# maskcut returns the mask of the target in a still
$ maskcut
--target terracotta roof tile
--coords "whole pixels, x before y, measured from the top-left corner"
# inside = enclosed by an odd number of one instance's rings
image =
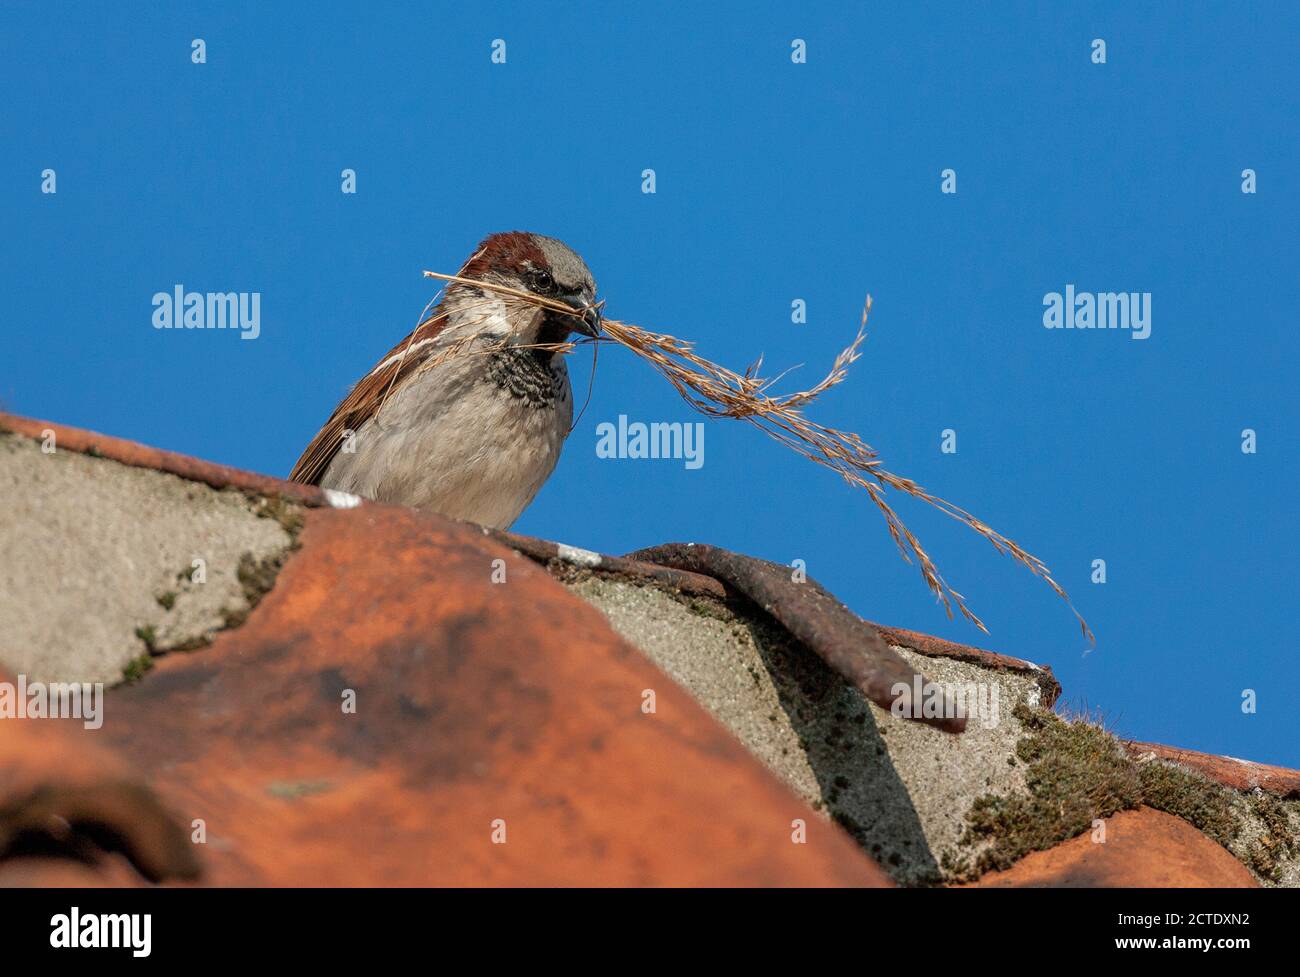
[[[59,448],[306,506],[296,549],[254,611],[199,652],[163,654],[144,681],[109,691],[104,729],[92,734],[71,720],[5,720],[0,730],[0,885],[185,883],[311,885],[890,885],[890,878],[845,833],[814,813],[684,691],[611,629],[604,616],[545,572],[566,566],[684,596],[750,603],[878,703],[888,703],[888,686],[924,667],[952,677],[966,665],[1009,674],[996,681],[1047,707],[1061,691],[1049,669],[1026,661],[862,620],[812,581],[793,583],[786,568],[703,545],[672,544],[617,557],[375,504],[52,423],[0,414],[0,428],[32,439],[54,430]],[[1105,846],[1081,835],[980,880],[981,885],[1253,885],[1243,863],[1184,821],[1143,807],[1110,817]],[[1133,755],[1153,754],[1199,771],[1229,787],[1300,799],[1300,772],[1144,743],[1130,743]],[[901,722],[927,757],[934,731]],[[188,843],[194,825],[202,825],[206,844]],[[792,830],[805,824],[806,844],[792,844]],[[654,691],[655,711],[642,712],[645,691]],[[493,582],[503,568],[510,586]]]
[[[47,735],[66,721],[17,720],[0,723],[0,754],[65,793],[96,787],[103,817],[151,823],[141,794],[128,806],[94,778],[94,771],[121,769],[128,783],[143,782],[187,826],[201,820],[208,844],[198,847],[205,884],[416,885],[890,885],[889,878],[842,833],[798,800],[687,695],[608,628],[602,616],[535,566],[471,526],[394,507],[369,504],[356,509],[313,508],[307,512],[296,552],[249,620],[198,652],[165,654],[143,682],[109,691],[104,729],[67,740]],[[262,492],[297,492],[284,483],[53,425],[4,417],[3,426],[31,437],[55,428],[59,445],[220,485]],[[6,859],[0,842],[0,860],[12,880],[67,881],[64,864]],[[491,582],[497,565],[506,567],[508,588]],[[645,691],[654,691],[655,712],[642,712]],[[294,496],[312,505],[325,501],[312,491]],[[805,825],[806,843],[791,841],[799,824]],[[504,844],[493,843],[494,825],[504,830]],[[355,713],[343,708],[354,692]]]
[[[1250,790],[1259,789],[1286,799],[1300,799],[1300,771],[1224,756],[1214,755],[1157,744],[1130,740],[1126,745],[1130,752],[1137,756],[1151,754],[1193,769],[1223,785],[1238,790]]]
[[[307,486],[214,463],[130,441],[52,422],[0,412],[0,432],[7,431],[38,440],[43,438],[45,430],[54,432],[56,446],[60,449],[109,458],[129,466],[159,470],[218,488],[232,488],[281,496],[303,504],[316,506],[329,504],[326,493],[316,486]]]
[[[1096,840],[1090,831],[1047,850],[1030,854],[1009,869],[985,874],[973,887],[994,888],[1051,887],[1057,888],[1125,887],[1183,888],[1188,887],[1249,888],[1258,886],[1248,870],[1228,852],[1182,819],[1144,806],[1136,810],[1119,812],[1105,821],[1104,841]]]
[[[28,860],[14,866],[4,853],[58,849],[75,859],[111,854],[103,848],[107,837],[124,858],[112,862],[112,875],[119,883],[130,879],[158,881],[192,879],[199,873],[199,862],[182,821],[170,811],[140,773],[75,720],[4,718],[0,728],[0,884],[17,884],[19,878],[39,878],[47,868],[61,873],[64,864],[49,858]],[[14,688],[15,677],[0,670],[0,682]]]

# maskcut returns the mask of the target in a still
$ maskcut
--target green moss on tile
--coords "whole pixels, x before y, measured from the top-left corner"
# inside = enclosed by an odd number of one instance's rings
[[[721,602],[710,598],[699,596],[682,596],[682,601],[693,615],[730,624],[737,622],[736,616]]]
[[[270,518],[278,522],[295,542],[304,524],[303,507],[279,495],[263,495],[255,493],[244,493],[252,505],[254,514],[261,518]]]
[[[180,652],[188,652],[202,649],[212,645],[212,638],[207,634],[200,634],[170,645],[165,649],[167,653]]]
[[[1247,793],[1234,790],[1177,764],[1152,757],[1133,759],[1110,733],[1086,720],[1066,721],[1052,712],[1020,704],[1012,711],[1028,734],[1016,744],[1016,759],[1025,766],[1026,791],[1005,795],[988,794],[975,799],[966,816],[967,827],[958,843],[972,854],[944,852],[940,864],[949,881],[970,881],[991,870],[1005,869],[1032,851],[1048,849],[1089,829],[1094,821],[1143,804],[1185,820],[1238,858],[1263,882],[1294,884],[1300,841],[1294,826],[1293,805],[1262,791]]]
[[[1154,760],[1139,765],[1144,800],[1149,806],[1181,818],[1194,826],[1226,848],[1230,848],[1239,831],[1238,820],[1232,808],[1232,794],[1226,789],[1194,773],[1169,763]]]
[[[958,877],[963,880],[1008,867],[1030,852],[1049,848],[1089,829],[1094,822],[1141,803],[1142,787],[1135,766],[1113,735],[1088,723],[1066,721],[1052,713],[1018,704],[1013,712],[1028,734],[1017,743],[1016,755],[1026,766],[1025,777],[1026,791],[1002,796],[990,794],[975,798],[966,816],[967,828],[958,843],[978,850],[968,872]],[[953,857],[948,864],[956,867],[964,859]]]
[[[135,636],[145,644],[148,653],[152,654],[156,644],[156,632],[152,625],[139,626],[135,630]]]
[[[154,667],[153,655],[145,653],[127,663],[123,671],[123,681],[128,684],[137,682]]]
[[[1300,855],[1300,841],[1292,830],[1286,806],[1274,796],[1259,792],[1250,796],[1248,803],[1250,812],[1257,820],[1260,827],[1259,837],[1251,843],[1244,855],[1246,864],[1263,878],[1276,882],[1281,880],[1284,862]]]
[[[289,781],[276,781],[267,785],[265,789],[267,794],[281,799],[292,800],[330,791],[334,786],[332,782],[327,780],[291,780]]]

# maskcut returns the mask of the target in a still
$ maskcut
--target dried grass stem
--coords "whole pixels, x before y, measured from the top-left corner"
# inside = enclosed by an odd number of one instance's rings
[[[746,421],[795,452],[839,474],[847,482],[866,491],[886,522],[887,529],[906,562],[914,562],[951,619],[954,607],[983,632],[988,630],[968,606],[964,597],[947,583],[929,555],[884,497],[888,488],[924,501],[982,536],[1000,553],[1007,554],[1045,582],[1071,609],[1088,641],[1096,641],[1092,632],[1042,561],[964,509],[926,491],[914,481],[886,470],[876,451],[855,434],[812,422],[802,413],[805,406],[846,378],[849,366],[858,360],[873,300],[867,296],[856,337],[835,359],[824,379],[806,390],[780,395],[770,393],[771,386],[782,377],[760,378],[761,357],[741,374],[698,356],[692,343],[616,320],[604,318],[602,340],[612,341],[634,352],[669,382],[693,409],[709,417],[726,417]],[[493,290],[557,312],[579,317],[585,311],[529,292],[461,276],[424,272],[429,277]],[[573,343],[538,345],[566,352],[575,347]]]

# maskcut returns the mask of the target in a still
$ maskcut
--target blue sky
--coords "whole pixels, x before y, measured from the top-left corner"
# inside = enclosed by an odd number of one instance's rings
[[[0,403],[10,409],[282,476],[349,386],[410,328],[433,290],[422,269],[452,271],[487,232],[520,228],[562,237],[589,261],[611,315],[696,341],[704,356],[741,368],[762,352],[770,369],[807,363],[788,383],[813,382],[853,334],[865,293],[875,298],[869,338],[849,380],[810,409],[813,419],[861,433],[893,468],[985,519],[1047,561],[1099,636],[1089,651],[1067,609],[1047,588],[960,525],[905,499],[898,510],[992,631],[945,619],[913,568],[902,563],[867,497],[736,421],[707,422],[704,465],[596,457],[598,423],[697,419],[666,384],[627,351],[602,350],[591,401],[555,473],[515,530],[612,553],[677,539],[704,541],[789,564],[794,559],[863,616],[1051,664],[1073,704],[1098,709],[1121,735],[1300,767],[1300,658],[1295,647],[1297,426],[1295,315],[1300,14],[1294,5],[948,4],[839,13],[806,5],[699,5],[315,4],[307,17],[263,4],[130,4],[128,16],[104,6],[10,3],[0,37],[4,326]],[[261,336],[152,329],[151,297],[174,289],[261,292]],[[1043,328],[1043,297],[1066,288],[1152,293],[1152,335]],[[591,360],[578,356],[571,368],[582,401]],[[357,194],[340,192],[342,169],[357,171]],[[807,63],[791,63],[791,39],[806,40]],[[807,324],[789,321],[794,298],[807,301]],[[1092,560],[1106,560],[1107,583],[1090,583]],[[207,64],[191,63],[192,39],[205,39]],[[957,194],[939,192],[945,168],[957,172]],[[41,193],[42,170],[56,170],[57,194]],[[1257,171],[1257,194],[1241,193],[1244,168]],[[490,63],[493,39],[506,40],[506,64]],[[1091,63],[1092,39],[1106,40],[1106,64]],[[957,453],[940,452],[942,430],[957,432]],[[1242,714],[1242,690],[1256,690],[1257,713]],[[1244,428],[1257,431],[1257,453],[1241,452]],[[656,194],[642,194],[643,169],[656,170]]]

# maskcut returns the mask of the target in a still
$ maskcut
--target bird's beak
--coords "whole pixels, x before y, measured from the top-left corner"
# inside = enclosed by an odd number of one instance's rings
[[[582,318],[583,327],[582,332],[590,337],[595,338],[599,336],[601,331],[602,316],[599,308],[589,306],[584,311]]]
[[[582,334],[594,338],[599,336],[602,319],[600,309],[591,304],[592,296],[588,296],[564,300],[577,311],[582,312],[580,316],[573,316],[573,330]]]

